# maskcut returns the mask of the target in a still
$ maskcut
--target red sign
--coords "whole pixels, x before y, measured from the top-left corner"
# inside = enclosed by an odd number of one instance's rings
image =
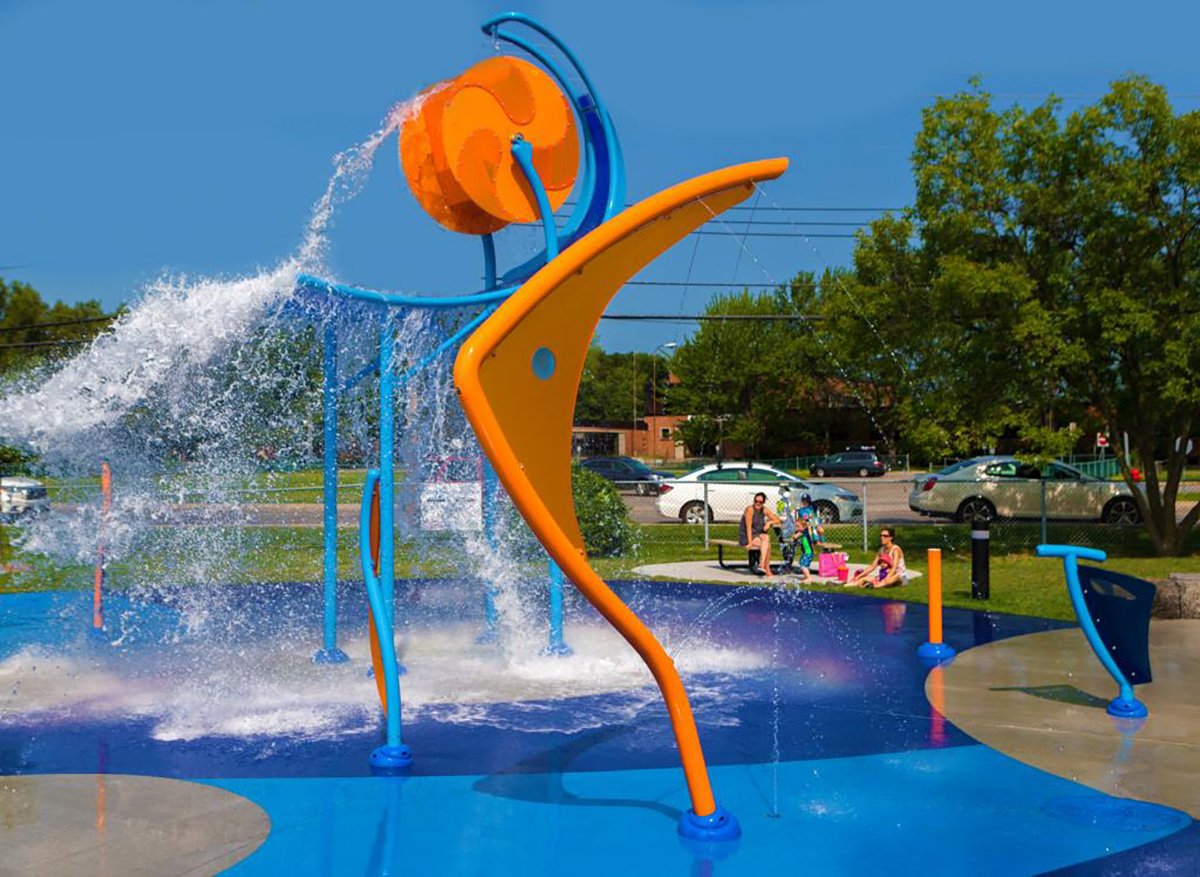
[[[1105,448],[1109,446],[1109,442],[1107,436],[1102,433],[1096,433],[1096,447],[1101,448]]]

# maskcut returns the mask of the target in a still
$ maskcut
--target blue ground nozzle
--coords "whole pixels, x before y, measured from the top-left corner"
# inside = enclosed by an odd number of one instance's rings
[[[401,663],[397,659],[396,663],[397,675],[402,677],[408,673],[406,666]],[[374,665],[367,666],[367,678],[374,678]]]
[[[387,776],[396,774],[410,767],[413,762],[412,751],[406,744],[392,745],[384,744],[378,747],[371,753],[370,762],[372,773],[378,776]]]
[[[742,832],[736,817],[722,806],[718,804],[714,812],[705,816],[698,816],[691,808],[681,814],[678,825],[678,832],[682,837],[697,841],[730,841],[739,838]]]
[[[322,648],[317,650],[312,657],[312,662],[316,664],[341,664],[349,661],[348,655],[336,646],[332,648]]]
[[[1148,716],[1148,709],[1142,702],[1135,698],[1126,698],[1118,696],[1111,701],[1106,709],[1107,714],[1122,719],[1136,719]]]
[[[931,662],[930,666],[934,666],[955,657],[956,651],[946,643],[937,643],[927,642],[918,647],[917,652],[918,657],[922,659],[922,663]]]
[[[552,642],[546,645],[540,652],[541,656],[551,656],[568,657],[574,654],[574,649],[564,642]]]

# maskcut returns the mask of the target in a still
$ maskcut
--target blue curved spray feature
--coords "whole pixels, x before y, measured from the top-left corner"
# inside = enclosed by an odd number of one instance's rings
[[[383,306],[403,306],[429,308],[457,308],[502,301],[512,295],[517,287],[509,286],[490,291],[451,296],[416,295],[369,290],[325,280],[304,274],[299,274],[296,279],[297,291],[330,294]]]
[[[514,139],[511,146],[511,153],[522,171],[535,196],[542,222],[546,244],[545,257],[548,262],[559,255],[559,244],[553,209],[544,186],[533,164],[533,149],[531,144],[518,134]]]
[[[401,701],[392,620],[384,599],[384,590],[374,572],[371,554],[370,538],[372,498],[381,481],[380,469],[372,469],[367,472],[360,512],[359,541],[360,559],[369,603],[371,608],[383,666],[387,704],[386,717],[386,743],[371,754],[371,769],[378,773],[387,773],[412,764],[412,752],[401,740]]]
[[[481,26],[485,34],[515,46],[537,61],[555,78],[570,101],[580,121],[583,134],[583,174],[576,207],[559,236],[559,250],[563,249],[623,209],[625,197],[625,173],[622,153],[612,120],[589,76],[577,57],[564,42],[540,22],[523,13],[508,12],[489,19]],[[526,40],[501,28],[505,24],[522,25],[540,34],[561,52],[583,83],[584,91],[579,94],[555,60]],[[503,283],[508,284],[527,279],[547,261],[544,253],[505,273]]]
[[[1079,558],[1104,563],[1107,555],[1103,550],[1067,545],[1044,544],[1037,546],[1036,552],[1039,557],[1056,557],[1062,559],[1068,591],[1074,611],[1089,645],[1103,666],[1119,685],[1119,695],[1108,705],[1107,712],[1111,715],[1123,718],[1136,718],[1148,715],[1147,707],[1135,697],[1132,684],[1121,671],[1098,632],[1087,606],[1080,581],[1078,563]]]

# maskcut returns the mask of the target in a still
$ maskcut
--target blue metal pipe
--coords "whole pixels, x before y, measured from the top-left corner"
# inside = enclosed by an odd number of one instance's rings
[[[394,323],[390,313],[384,312],[380,322],[380,396],[379,400],[380,422],[379,428],[380,454],[380,578],[383,585],[383,595],[389,626],[394,625],[394,407],[395,377],[393,365],[394,349]]]
[[[547,193],[533,164],[533,149],[531,144],[518,133],[511,144],[511,152],[521,169],[535,196],[541,216],[546,244],[546,262],[554,259],[559,253],[558,235],[554,220],[554,215]]]
[[[549,597],[549,642],[543,653],[548,655],[569,656],[574,652],[565,642],[563,635],[563,590],[564,576],[562,570],[552,558],[548,557],[547,563],[550,576]]]
[[[324,596],[323,647],[313,656],[316,663],[344,663],[349,657],[337,647],[336,636],[337,598],[336,594],[337,556],[337,493],[338,481],[337,458],[337,404],[338,382],[337,370],[338,354],[336,324],[328,322],[324,330],[323,370],[324,468],[323,475],[323,560]]]
[[[497,261],[494,237],[490,232],[482,236],[482,243],[484,252],[485,272],[485,291],[492,291],[496,289],[497,283]]]
[[[491,291],[452,296],[436,296],[378,292],[332,282],[304,274],[298,274],[296,280],[297,288],[308,291],[336,295],[384,306],[404,306],[428,308],[454,308],[501,301],[510,296],[517,289],[515,285]]]
[[[484,533],[490,551],[494,554],[498,552],[499,546],[497,530],[500,486],[498,475],[485,455],[483,459],[482,490],[482,513]],[[497,641],[498,636],[498,615],[495,599],[498,593],[497,589],[489,582],[484,587],[485,630],[478,636],[476,642],[483,644]]]
[[[386,716],[386,741],[388,747],[396,748],[402,745],[399,677],[394,642],[393,624],[385,599],[386,591],[374,573],[371,555],[370,528],[372,498],[376,486],[381,484],[381,469],[370,469],[367,474],[360,511],[359,541],[360,559],[369,602],[373,616],[383,667],[387,705]],[[383,507],[381,490],[381,513]]]
[[[377,372],[379,368],[379,363],[378,358],[375,358],[351,377],[341,384],[341,389],[343,391],[351,389],[356,386],[367,377]]]
[[[455,346],[493,313],[499,305],[493,304],[486,308],[438,345],[435,349],[405,371],[401,379],[400,388],[402,389],[410,378],[441,355]]]

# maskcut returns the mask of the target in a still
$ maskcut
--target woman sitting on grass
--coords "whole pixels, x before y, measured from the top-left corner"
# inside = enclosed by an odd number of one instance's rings
[[[846,587],[883,588],[904,585],[907,572],[902,549],[894,541],[895,537],[894,528],[886,527],[880,530],[881,546],[875,560],[846,583]]]

